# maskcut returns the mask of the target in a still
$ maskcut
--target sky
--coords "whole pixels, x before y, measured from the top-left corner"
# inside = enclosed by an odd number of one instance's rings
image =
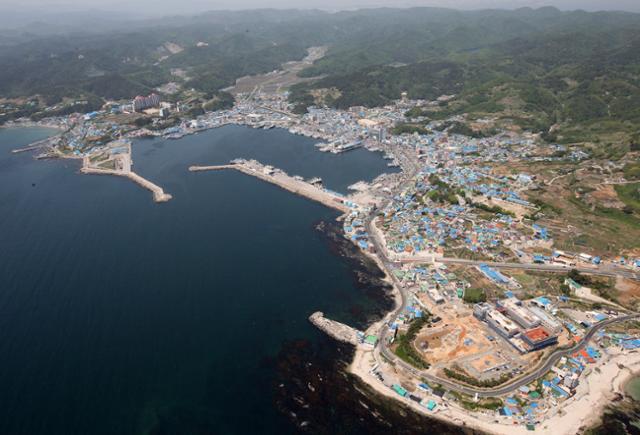
[[[589,10],[622,10],[640,12],[640,0],[19,0],[0,0],[0,10],[20,9],[24,10],[35,9],[42,11],[60,11],[98,9],[112,11],[136,12],[143,15],[174,14],[189,14],[209,10],[232,9],[273,8],[316,8],[328,10],[336,10],[386,6],[391,7],[434,6],[464,9],[504,8],[509,9],[527,6],[533,7],[552,6],[568,10],[580,9]]]
[[[0,30],[15,29],[27,29],[31,32],[48,32],[54,27],[67,29],[71,27],[77,30],[86,25],[97,31],[108,29],[132,20],[181,15],[195,15],[204,11],[221,10],[236,10],[261,8],[296,9],[320,9],[328,11],[380,7],[397,7],[430,6],[469,10],[474,9],[514,9],[522,7],[533,7],[554,6],[563,10],[572,10],[581,9],[589,11],[606,10],[620,10],[640,13],[640,0],[0,0]]]

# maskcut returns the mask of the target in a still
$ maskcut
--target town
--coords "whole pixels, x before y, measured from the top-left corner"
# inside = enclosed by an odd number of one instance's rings
[[[552,205],[541,200],[539,193],[567,175],[557,170],[545,173],[525,169],[552,163],[575,167],[588,158],[584,150],[563,148],[524,131],[503,130],[486,137],[473,137],[450,131],[455,118],[442,121],[406,117],[413,108],[437,106],[438,101],[411,100],[405,94],[391,105],[377,108],[354,107],[344,110],[312,106],[303,114],[296,114],[286,91],[275,85],[270,92],[259,87],[237,94],[234,106],[181,119],[188,104],[164,102],[159,94],[136,97],[130,101],[109,102],[100,111],[47,118],[37,124],[59,129],[61,134],[14,152],[37,150],[37,158],[78,159],[83,173],[124,176],[152,192],[156,203],[172,199],[161,187],[135,174],[131,153],[133,139],[143,137],[178,138],[229,124],[265,129],[278,128],[316,139],[318,152],[345,153],[357,148],[382,153],[390,170],[369,183],[361,181],[350,187],[351,192],[332,192],[318,178],[309,180],[257,162],[238,159],[221,166],[191,166],[190,172],[235,169],[341,211],[343,235],[378,263],[397,292],[398,308],[366,331],[356,331],[316,314],[312,320],[324,330],[358,346],[352,370],[382,393],[392,395],[421,412],[491,432],[504,433],[549,428],[564,424],[567,432],[578,429],[591,412],[593,400],[614,382],[617,365],[632,367],[640,363],[636,350],[640,345],[640,317],[630,299],[614,296],[621,286],[640,293],[640,252],[585,245],[571,251],[578,224],[564,222]],[[625,183],[610,172],[599,171],[599,183]],[[557,423],[554,419],[572,412],[572,416]]]

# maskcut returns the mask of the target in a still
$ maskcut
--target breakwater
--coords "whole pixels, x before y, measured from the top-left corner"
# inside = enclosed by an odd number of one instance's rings
[[[360,341],[358,336],[359,332],[355,329],[349,326],[333,320],[326,318],[322,312],[315,312],[309,317],[309,321],[325,333],[337,340],[342,342],[357,345]]]
[[[213,171],[217,170],[234,169],[246,174],[278,186],[295,194],[308,198],[345,213],[349,211],[350,209],[345,202],[345,198],[337,193],[329,191],[312,183],[307,182],[300,178],[291,176],[280,170],[253,160],[249,161],[243,161],[227,165],[203,166],[190,166],[189,171],[194,172]]]
[[[83,174],[104,175],[113,175],[127,178],[148,190],[152,192],[154,201],[158,203],[166,202],[172,199],[171,195],[164,192],[164,191],[161,187],[142,177],[134,172],[129,171],[125,172],[121,171],[95,168],[86,166],[80,169]]]

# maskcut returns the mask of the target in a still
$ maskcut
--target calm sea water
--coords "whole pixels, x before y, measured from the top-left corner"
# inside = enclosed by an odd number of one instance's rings
[[[188,165],[224,163],[235,157],[251,157],[306,177],[321,176],[328,187],[342,191],[357,180],[371,179],[388,168],[381,156],[361,150],[337,156],[316,152],[312,141],[280,130],[261,131],[238,127],[227,127],[176,141],[144,140],[134,143],[134,169],[159,184],[175,198],[167,204],[153,204],[150,193],[122,178],[79,175],[76,161],[35,161],[30,154],[11,155],[9,150],[45,136],[50,132],[38,129],[0,130],[0,434],[22,434],[257,433],[296,433],[287,414],[275,406],[275,359],[291,341],[319,342],[325,339],[306,319],[316,309],[345,321],[353,319],[353,308],[376,311],[376,302],[355,284],[352,267],[332,252],[325,237],[313,228],[319,220],[333,221],[338,213],[237,172],[188,173]]]

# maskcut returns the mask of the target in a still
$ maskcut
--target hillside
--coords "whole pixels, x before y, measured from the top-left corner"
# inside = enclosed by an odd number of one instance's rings
[[[421,9],[409,11],[402,25],[386,22],[370,36],[355,30],[349,39],[335,44],[326,57],[304,72],[308,76],[326,74],[325,79],[296,87],[292,97],[295,101],[308,102],[310,89],[336,88],[339,97],[322,103],[340,107],[359,105],[372,106],[384,104],[399,97],[404,90],[412,98],[429,100],[444,94],[456,94],[456,98],[444,107],[410,115],[437,119],[456,114],[468,113],[473,117],[491,116],[506,120],[526,129],[542,132],[551,140],[573,142],[627,139],[636,133],[640,114],[638,71],[640,67],[640,14],[561,12],[550,7],[536,10],[462,12]]]
[[[440,107],[414,111],[408,116],[436,119],[466,113],[469,120],[486,117],[495,118],[498,123],[543,133],[547,139],[566,143],[579,142],[605,143],[626,142],[640,135],[637,125],[640,120],[640,14],[609,12],[562,12],[554,8],[470,11],[430,8],[407,9],[375,9],[341,12],[256,10],[245,12],[213,12],[194,17],[177,17],[133,23],[127,31],[55,34],[45,36],[23,33],[3,34],[0,43],[0,97],[11,98],[38,96],[40,104],[52,105],[69,98],[88,100],[93,107],[106,99],[130,98],[172,82],[187,95],[192,89],[212,99],[241,76],[269,72],[285,61],[302,59],[308,46],[329,45],[328,53],[300,75],[323,78],[293,87],[291,98],[302,112],[308,104],[323,104],[342,108],[357,105],[374,106],[386,104],[406,91],[412,99],[433,99],[446,94],[456,97]],[[30,113],[29,105],[0,117],[0,121]],[[180,98],[184,94],[164,95],[168,99]]]

